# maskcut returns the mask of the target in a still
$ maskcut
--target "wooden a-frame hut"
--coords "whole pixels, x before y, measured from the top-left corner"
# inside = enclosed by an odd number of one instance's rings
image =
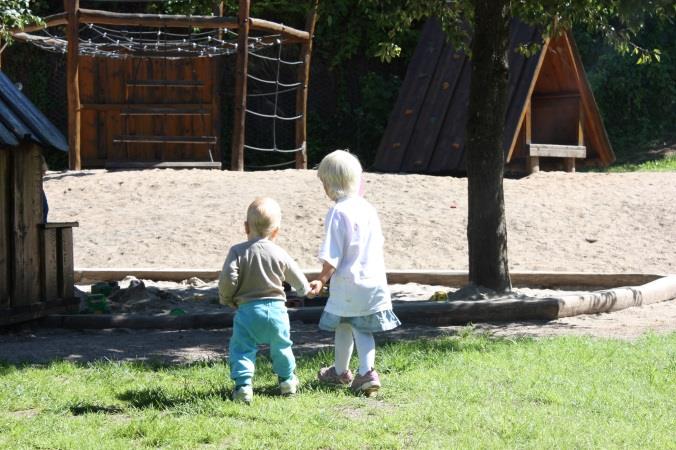
[[[49,149],[67,152],[68,146],[64,136],[15,86],[0,70],[0,326],[38,318],[50,313],[62,312],[77,304],[74,291],[72,228],[78,223],[45,223],[42,183],[43,150]]]
[[[530,173],[540,170],[575,170],[576,165],[608,166],[615,158],[572,36],[566,32],[545,41],[539,52],[528,58],[517,51],[519,45],[541,41],[541,35],[530,26],[514,22],[510,34],[508,102],[503,140],[507,172]],[[465,173],[465,133],[469,97],[471,62],[464,54],[453,49],[436,20],[430,20],[424,27],[419,44],[410,62],[406,76],[377,153],[373,169],[377,171],[432,174]]]

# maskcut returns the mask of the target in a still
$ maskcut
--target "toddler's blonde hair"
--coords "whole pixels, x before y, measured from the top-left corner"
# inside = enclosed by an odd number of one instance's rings
[[[247,221],[249,228],[249,233],[254,236],[263,238],[268,237],[274,232],[274,230],[279,228],[281,223],[281,209],[279,205],[274,199],[267,197],[257,197],[249,206],[247,212]]]
[[[323,157],[318,169],[318,176],[324,185],[328,196],[335,201],[343,197],[358,194],[361,180],[362,170],[361,164],[357,158],[349,152],[342,150],[337,150]]]

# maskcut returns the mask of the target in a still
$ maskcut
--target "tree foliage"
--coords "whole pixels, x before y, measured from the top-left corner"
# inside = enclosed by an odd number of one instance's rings
[[[31,12],[30,0],[0,0],[0,39],[11,42],[12,40],[12,30],[23,29],[27,24],[40,23],[43,21]]]

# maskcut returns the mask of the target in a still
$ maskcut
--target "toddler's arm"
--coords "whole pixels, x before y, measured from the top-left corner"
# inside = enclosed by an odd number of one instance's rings
[[[219,300],[221,304],[234,307],[236,308],[237,306],[234,300],[234,296],[239,278],[239,267],[237,258],[234,252],[231,249],[225,261],[219,277],[219,282],[218,286],[219,290]]]
[[[302,271],[296,262],[290,256],[289,259],[284,276],[286,281],[295,289],[298,294],[304,296],[308,295],[311,291],[311,287],[307,279]]]

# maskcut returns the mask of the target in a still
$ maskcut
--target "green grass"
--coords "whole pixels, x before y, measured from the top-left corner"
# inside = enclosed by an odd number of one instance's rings
[[[660,159],[647,161],[639,163],[622,163],[613,165],[601,171],[614,172],[653,172],[672,171],[676,171],[676,156],[671,156]]]
[[[313,379],[317,369],[332,358],[327,352],[298,359],[303,392],[289,399],[276,396],[276,381],[267,358],[261,358],[255,382],[255,399],[251,406],[236,404],[227,399],[232,387],[225,362],[176,366],[106,362],[87,364],[56,362],[45,366],[0,364],[0,448],[431,448],[676,448],[676,334],[664,336],[649,335],[635,342],[573,338],[497,340],[467,332],[461,336],[381,345],[378,350],[378,366],[384,385],[377,399],[369,399],[318,385]]]

